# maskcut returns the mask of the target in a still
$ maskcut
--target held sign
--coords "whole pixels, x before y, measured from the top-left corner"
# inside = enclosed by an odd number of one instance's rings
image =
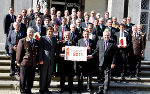
[[[87,47],[71,46],[65,46],[65,55],[64,59],[66,60],[75,61],[87,61]]]

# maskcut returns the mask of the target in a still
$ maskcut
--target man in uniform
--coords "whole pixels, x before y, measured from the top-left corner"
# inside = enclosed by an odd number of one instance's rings
[[[34,31],[34,29],[32,28],[28,28],[27,31],[27,37],[20,40],[18,44],[17,49],[16,58],[17,64],[20,68],[20,90],[21,94],[32,94],[31,89],[33,87],[33,83],[35,75],[35,72],[36,66],[38,63],[38,44],[39,44],[37,40],[33,39]]]
[[[139,76],[139,72],[141,63],[141,59],[142,49],[143,45],[142,47],[142,35],[137,32],[137,26],[132,26],[132,33],[133,31],[132,36],[132,43],[133,47],[134,59],[134,63],[132,67],[132,69],[135,69],[133,70],[136,78],[140,78],[137,76]]]

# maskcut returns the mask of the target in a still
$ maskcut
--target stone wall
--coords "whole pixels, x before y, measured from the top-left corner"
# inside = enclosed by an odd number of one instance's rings
[[[0,4],[0,9],[1,13],[0,14],[0,50],[4,50],[4,46],[6,38],[5,37],[3,27],[3,23],[4,17],[7,13],[8,14],[9,7],[11,6],[11,0],[3,0]]]
[[[93,10],[97,11],[95,12],[100,12],[102,17],[103,17],[105,12],[107,9],[107,0],[85,0],[85,11],[87,11],[90,16],[90,11]]]

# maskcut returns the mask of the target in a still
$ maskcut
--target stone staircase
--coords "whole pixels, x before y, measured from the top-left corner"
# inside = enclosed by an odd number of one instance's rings
[[[143,62],[142,60],[141,68],[140,79],[126,77],[125,80],[121,80],[121,78],[119,77],[113,77],[111,82],[110,83],[110,88],[138,88],[142,89],[142,88],[146,89],[150,89],[150,61],[148,61],[144,60]],[[0,89],[6,88],[8,89],[12,88],[10,89],[18,89],[19,87],[19,78],[16,74],[14,77],[10,77],[9,74],[10,70],[9,72],[10,66],[10,57],[4,55],[4,51],[0,51]],[[59,77],[53,77],[52,80],[51,87],[55,89],[59,90]],[[39,88],[39,77],[40,76],[36,75],[34,83],[34,88]],[[93,79],[92,83],[94,88],[97,88],[97,78],[95,77],[93,77]],[[77,86],[77,78],[74,78],[74,85]],[[86,81],[84,81],[84,85],[86,85]],[[86,78],[83,79],[86,80]]]

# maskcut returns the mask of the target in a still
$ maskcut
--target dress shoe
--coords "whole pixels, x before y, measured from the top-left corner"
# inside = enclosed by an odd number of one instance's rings
[[[95,94],[104,94],[103,91],[104,90],[100,90]]]
[[[87,91],[91,94],[92,94],[92,90],[91,89],[87,89]]]
[[[137,75],[134,76],[138,79],[139,79],[141,78]]]
[[[11,77],[15,75],[15,73],[12,73],[8,75],[12,76]]]
[[[121,79],[124,80],[125,78],[123,72],[121,75]]]
[[[48,90],[44,91],[49,94],[52,94],[52,92]]]

